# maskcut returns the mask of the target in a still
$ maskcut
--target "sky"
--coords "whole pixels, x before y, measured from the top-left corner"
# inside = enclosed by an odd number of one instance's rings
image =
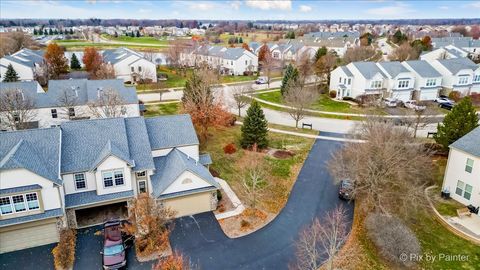
[[[81,19],[94,17],[104,19],[118,18],[125,19],[178,19],[249,20],[319,20],[342,19],[398,19],[463,18],[480,18],[480,1],[384,1],[380,0],[364,1],[291,1],[287,0],[253,1],[249,0],[239,1],[166,1],[162,0],[152,1],[102,0],[72,0],[68,1],[54,0],[0,0],[0,19],[21,18],[48,18]]]

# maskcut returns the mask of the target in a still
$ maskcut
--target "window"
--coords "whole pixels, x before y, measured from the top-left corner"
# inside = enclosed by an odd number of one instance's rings
[[[245,60],[245,65],[248,65],[248,60]]]
[[[69,117],[75,117],[75,109],[73,108],[68,108]]]
[[[111,172],[105,172],[104,171],[103,176],[104,187],[112,187],[113,185],[113,173]]]
[[[473,188],[471,185],[467,184],[465,186],[465,191],[463,195],[463,196],[465,199],[470,200]]]
[[[466,164],[465,171],[471,173],[473,169],[473,165],[474,161],[472,159],[468,158],[467,159]]]
[[[463,182],[459,180],[458,180],[456,189],[455,193],[460,196],[462,196],[464,187],[464,182]]]
[[[78,190],[85,189],[86,187],[86,182],[85,175],[84,173],[74,174],[75,184],[75,188]]]
[[[480,82],[480,74],[476,75],[474,75],[473,80],[475,82]]]
[[[140,181],[138,182],[139,188],[139,193],[145,193],[147,190],[146,185],[146,181]]]
[[[10,202],[10,198],[8,197],[4,197],[0,198],[0,211],[2,215],[9,214],[13,213],[13,209]]]
[[[346,84],[347,80],[345,77],[343,81],[345,81],[342,83]]]
[[[57,115],[57,110],[55,109],[51,109],[51,114],[52,118],[57,118],[58,114]]]
[[[398,88],[408,88],[409,84],[409,81],[407,80],[400,80],[398,83]]]
[[[37,195],[37,193],[28,193],[30,194],[26,194],[27,205],[29,210],[32,210],[39,209],[39,203]]]
[[[14,122],[19,122],[20,120],[19,114],[16,112],[13,113]]]
[[[115,184],[116,186],[121,185],[125,184],[124,183],[124,181],[123,172],[121,171],[116,171],[114,172],[115,180]]]
[[[351,78],[348,78],[348,85],[351,85]]]
[[[468,76],[460,76],[458,82],[459,85],[463,85],[468,83]]]
[[[140,171],[142,172],[137,172],[136,175],[138,177],[145,177],[146,175],[146,171]]]
[[[371,87],[372,89],[376,89],[381,88],[382,84],[382,82],[380,81],[372,81],[371,83]]]
[[[142,71],[142,67],[140,66],[138,66],[138,71],[141,72]]]
[[[339,78],[339,83],[343,82],[342,81],[342,78],[340,76]]]
[[[14,204],[14,208],[15,212],[21,212],[26,211],[26,207],[24,197],[23,195],[15,195],[17,196],[12,196],[13,204]]]
[[[188,184],[192,183],[192,180],[189,178],[187,178],[183,180],[182,183],[183,184]]]
[[[278,52],[274,52],[273,55],[274,58],[279,58],[279,53]]]
[[[426,84],[426,86],[435,86],[436,84],[436,79],[427,79]]]
[[[131,72],[134,72],[134,67],[132,65],[131,70]]]

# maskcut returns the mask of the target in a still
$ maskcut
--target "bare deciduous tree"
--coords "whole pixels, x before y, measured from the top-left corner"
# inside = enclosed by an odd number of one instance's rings
[[[308,51],[309,50],[307,50],[297,56],[296,66],[299,72],[300,78],[301,81],[305,83],[306,79],[313,73],[313,69],[314,65],[313,64],[313,60]]]
[[[107,89],[105,90],[98,90],[97,97],[96,101],[90,103],[88,106],[92,114],[93,115],[98,118],[113,118],[123,116],[127,113],[127,109],[125,105],[125,102],[117,90],[113,89]]]
[[[85,113],[79,105],[78,92],[74,89],[64,89],[59,95],[57,99],[57,104],[60,109],[60,117],[70,120],[77,118],[86,117]]]
[[[262,61],[261,65],[261,69],[263,73],[267,78],[267,85],[269,89],[270,87],[271,73],[275,68],[278,63],[277,62],[271,55],[270,53],[267,53]]]
[[[34,109],[34,101],[31,97],[17,89],[11,89],[0,92],[0,129],[4,129],[17,130],[25,129],[29,127],[29,123],[33,121],[36,117],[36,113]]]
[[[174,40],[172,41],[171,41],[166,54],[167,54],[167,59],[168,63],[172,68],[177,69],[181,66],[181,57],[182,53],[186,50],[186,45],[185,41],[179,40]]]
[[[294,267],[295,269],[304,270],[318,270],[324,262],[327,270],[333,269],[333,262],[338,252],[347,239],[348,237],[348,222],[346,209],[340,206],[326,213],[325,220],[314,219],[311,225],[302,231],[301,231],[299,239],[296,244],[296,263]]]
[[[418,130],[427,127],[428,125],[436,123],[435,119],[430,116],[436,113],[431,109],[427,107],[428,108],[416,110],[409,110],[407,115],[414,116],[413,118],[409,118],[406,120],[406,124],[412,129],[413,129],[413,138],[417,137]]]
[[[249,206],[255,209],[257,205],[258,198],[264,194],[265,190],[268,186],[265,173],[266,169],[262,164],[263,164],[261,160],[263,156],[255,151],[247,151],[241,165],[240,165],[245,174],[241,176],[241,181],[243,188],[243,192],[246,196],[248,200]]]
[[[402,61],[413,60],[418,59],[419,55],[419,51],[413,47],[407,42],[406,42],[394,49],[388,57],[390,61]]]
[[[357,138],[365,141],[361,143],[349,143],[334,154],[329,164],[329,170],[336,180],[349,179],[353,182],[352,195],[361,197],[367,210],[372,208],[383,213],[391,213],[406,214],[417,209],[425,203],[423,190],[426,184],[432,180],[431,152],[422,145],[415,142],[408,127],[402,126],[396,126],[382,118],[371,117],[360,124],[356,132]]]
[[[232,86],[233,97],[235,104],[235,105],[238,110],[238,115],[240,118],[241,114],[241,109],[248,105],[250,101],[246,95],[248,93],[252,90],[251,86],[243,85],[238,85],[236,86]]]
[[[114,79],[116,78],[114,69],[112,65],[107,63],[102,63],[95,71],[93,75],[93,78],[97,80],[108,79]]]
[[[286,104],[291,107],[288,111],[290,115],[296,123],[296,128],[298,128],[298,122],[304,118],[306,114],[306,109],[316,100],[318,96],[316,92],[303,86],[302,82],[292,81],[288,84],[286,93],[284,99]]]
[[[362,61],[366,60],[374,56],[375,55],[375,51],[372,47],[360,46],[359,47],[351,48],[347,49],[347,50],[344,55],[343,59],[345,64],[347,64],[351,62]]]

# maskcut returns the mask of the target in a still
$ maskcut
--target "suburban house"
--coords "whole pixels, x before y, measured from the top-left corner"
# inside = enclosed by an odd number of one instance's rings
[[[423,52],[420,56],[420,60],[424,60],[431,61],[439,59],[461,58],[468,57],[469,53],[466,51],[460,48],[458,48],[452,45],[446,45],[448,46],[438,48],[431,51]]]
[[[343,57],[346,52],[349,48],[353,48],[359,46],[360,42],[358,38],[350,37],[340,37],[336,36],[334,37],[326,37],[320,38],[322,37],[307,38],[303,37],[299,39],[304,45],[317,51],[320,47],[326,47],[328,51],[335,53],[338,57]]]
[[[0,81],[0,96],[5,97],[9,91],[16,91],[24,104],[29,104],[18,110],[17,114],[20,122],[28,122],[29,128],[42,128],[56,126],[66,121],[90,118],[96,118],[111,117],[117,115],[121,115],[125,117],[131,117],[140,115],[138,100],[135,87],[126,87],[121,79],[101,80],[72,79],[68,80],[50,80],[48,86],[48,91],[44,91],[42,87],[35,81],[13,82],[4,83]],[[11,124],[7,119],[11,112],[5,111],[0,111],[0,130],[7,130],[12,129]],[[109,98],[115,97],[115,102],[113,102]],[[23,107],[19,105],[16,107]]]
[[[19,80],[24,81],[28,81],[35,80],[37,73],[40,72],[40,65],[44,62],[43,56],[44,52],[40,50],[21,49],[21,50],[10,55],[6,55],[0,59],[0,78],[3,79],[8,66],[11,64],[14,69],[18,74]]]
[[[477,59],[480,55],[480,40],[469,37],[443,37],[439,38],[432,38],[431,41],[433,48],[438,48],[445,47],[449,45],[452,45],[465,51],[469,53],[469,57],[473,59]]]
[[[433,100],[438,97],[439,91],[441,89],[442,75],[431,66],[427,61],[421,60],[402,61],[402,64],[404,67],[412,72],[415,78],[413,87],[415,92],[415,98],[418,98],[420,100]]]
[[[337,91],[337,98],[340,99],[344,97],[357,97],[361,95],[370,94],[383,95],[385,91],[386,85],[384,81],[386,77],[385,73],[379,68],[375,62],[352,62],[345,66],[338,67],[331,72],[330,83],[330,89]]]
[[[449,146],[450,149],[446,169],[442,187],[442,191],[448,191],[453,199],[466,206],[471,205],[475,207],[475,208],[480,206],[480,183],[479,179],[480,175],[480,127],[478,127]]]
[[[190,52],[181,53],[181,61],[184,65],[189,66],[207,65],[211,68],[219,70],[220,74],[231,75],[243,75],[248,72],[256,72],[258,69],[258,57],[253,53],[242,48],[229,48],[218,46],[201,46]]]
[[[191,215],[216,209],[218,184],[206,167],[211,161],[209,154],[199,155],[199,142],[189,115],[175,115],[152,118],[135,117],[123,118],[110,118],[64,122],[59,127],[4,132],[0,133],[0,253],[17,250],[57,242],[59,229],[67,227],[76,228],[99,224],[109,219],[126,218],[129,200],[141,193],[148,193],[161,204],[174,210],[177,217]]]
[[[112,65],[115,73],[116,78],[121,79],[125,82],[129,82],[134,83],[144,81],[157,82],[156,64],[146,59],[143,55],[132,50],[127,48],[117,48],[119,49],[107,50],[103,51],[102,55],[103,57],[103,61],[107,63]]]
[[[468,95],[473,92],[480,92],[480,66],[476,64],[467,58],[453,58],[449,59],[440,59],[429,62],[442,76],[442,87],[448,90],[455,91],[459,91],[463,95]]]
[[[381,62],[377,63],[377,65],[386,77],[384,85],[386,91],[390,97],[404,102],[412,99],[415,81],[415,77],[413,73],[402,65],[400,62]]]

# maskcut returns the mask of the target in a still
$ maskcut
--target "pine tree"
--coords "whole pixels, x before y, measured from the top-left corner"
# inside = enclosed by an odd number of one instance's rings
[[[3,82],[14,82],[19,81],[19,77],[17,73],[14,69],[12,65],[10,63],[7,68],[6,72],[4,76]]]
[[[326,55],[328,51],[326,47],[324,46],[323,46],[319,48],[315,54],[315,62],[319,62],[318,61],[322,56]]]
[[[38,33],[37,29],[34,29],[33,32],[34,35],[38,35]]]
[[[289,64],[286,69],[282,80],[281,91],[282,96],[286,95],[285,94],[287,85],[292,81],[296,81],[298,78],[298,70],[291,64]]]
[[[70,29],[70,35],[73,35],[74,33],[73,29]]]
[[[49,35],[53,35],[53,30],[50,28],[48,32]]]
[[[465,97],[446,115],[442,123],[439,123],[437,129],[437,133],[434,137],[435,141],[443,146],[445,150],[448,150],[448,146],[471,131],[478,126],[478,120],[477,116],[476,111],[473,105],[470,97]]]
[[[243,43],[243,38],[241,37],[239,37],[238,43]]]
[[[72,69],[81,69],[81,66],[77,57],[75,53],[73,53],[71,58],[70,67]]]
[[[268,131],[268,123],[266,119],[263,111],[258,103],[254,100],[251,104],[247,111],[247,114],[244,120],[243,126],[241,128],[241,146],[244,148],[249,148],[255,145],[259,149],[266,148],[268,145],[268,137],[267,139]]]
[[[136,36],[136,37],[140,37],[140,33],[137,29]]]

